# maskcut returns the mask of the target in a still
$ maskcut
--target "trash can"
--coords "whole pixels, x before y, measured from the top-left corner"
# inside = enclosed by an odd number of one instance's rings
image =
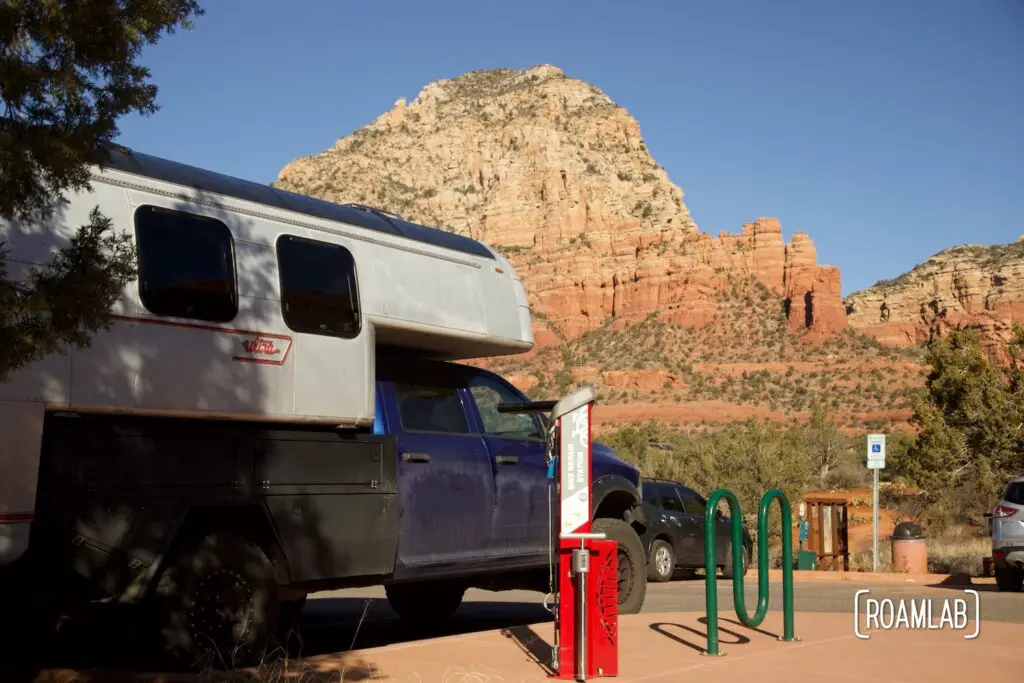
[[[813,551],[801,550],[798,551],[797,564],[797,570],[816,570],[816,553]]]
[[[928,560],[926,540],[921,526],[914,522],[900,522],[894,529],[891,539],[893,571],[912,574],[923,574],[928,572]]]

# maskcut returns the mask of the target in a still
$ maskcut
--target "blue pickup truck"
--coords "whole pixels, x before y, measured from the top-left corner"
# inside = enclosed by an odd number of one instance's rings
[[[465,365],[379,353],[376,362],[377,425],[371,430],[318,425],[276,425],[263,422],[194,421],[185,431],[175,419],[158,416],[115,416],[55,411],[48,414],[31,548],[5,575],[33,623],[52,633],[53,620],[80,600],[113,602],[142,610],[136,631],[152,633],[156,649],[188,662],[207,662],[230,650],[234,666],[256,661],[288,629],[310,593],[350,587],[383,586],[392,608],[407,621],[435,623],[456,611],[467,588],[549,591],[550,493],[546,459],[547,415],[498,412],[498,404],[526,402],[525,395],[496,373]],[[648,571],[641,539],[646,531],[638,471],[603,444],[593,442],[593,529],[619,542],[619,612],[638,613],[644,601]],[[4,645],[31,632],[24,619]]]
[[[451,614],[458,606],[467,587],[548,590],[549,531],[550,518],[545,436],[547,415],[498,413],[498,404],[528,401],[519,390],[495,373],[461,364],[416,362],[414,367],[392,360],[377,364],[378,423],[375,432],[397,437],[397,477],[400,511],[396,560],[393,577],[384,584],[392,606],[403,617],[437,619]],[[619,542],[619,605],[621,613],[635,613],[642,607],[646,585],[646,563],[640,540],[643,530],[638,469],[620,459],[607,445],[593,442],[593,527]]]

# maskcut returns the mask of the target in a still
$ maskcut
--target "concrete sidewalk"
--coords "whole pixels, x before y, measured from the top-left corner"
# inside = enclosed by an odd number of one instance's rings
[[[783,633],[782,612],[773,609],[757,630],[741,626],[731,609],[722,609],[719,618],[720,658],[703,655],[708,640],[703,612],[665,612],[622,616],[619,620],[619,675],[614,679],[626,683],[671,683],[693,675],[720,682],[745,678],[761,683],[804,681],[852,681],[954,683],[1012,678],[1024,670],[1024,624],[983,619],[975,639],[964,638],[975,632],[974,613],[958,630],[911,630],[867,631],[863,613],[859,625],[867,639],[858,638],[852,612],[798,612],[795,616],[796,643],[776,640]],[[18,680],[39,683],[86,683],[142,681],[153,683],[261,683],[265,681],[307,683],[354,683],[362,681],[385,681],[391,683],[539,683],[552,680],[546,670],[551,654],[553,623],[544,623],[430,639],[298,659],[272,660],[260,669],[190,675],[87,669],[48,669]],[[898,591],[881,601],[932,600],[931,622],[939,624],[943,603],[965,598],[963,593],[943,591],[908,595]],[[1004,596],[1016,603],[1024,614],[1024,594]],[[753,609],[757,600],[748,600],[748,609]],[[0,682],[10,680],[0,673]]]
[[[703,656],[707,633],[703,613],[682,613],[630,615],[620,618],[619,676],[615,679],[624,683],[673,683],[695,674],[713,680],[754,680],[760,683],[803,681],[875,681],[889,683],[908,681],[964,683],[970,680],[994,680],[1024,670],[1024,626],[995,622],[982,624],[977,639],[963,638],[975,630],[973,620],[964,631],[937,630],[925,631],[900,630],[871,632],[865,641],[855,635],[853,614],[797,613],[794,625],[799,642],[780,642],[775,638],[782,633],[782,614],[770,613],[758,629],[743,628],[732,613],[722,612],[719,620],[721,657]],[[549,678],[540,662],[549,660],[552,624],[546,624],[435,639],[304,660],[302,678],[308,680],[321,673],[325,680],[344,681],[377,680],[398,683],[539,683]]]

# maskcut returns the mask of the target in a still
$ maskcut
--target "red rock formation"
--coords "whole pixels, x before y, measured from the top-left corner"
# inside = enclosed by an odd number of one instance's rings
[[[739,235],[720,233],[717,238],[698,230],[682,200],[684,195],[650,155],[635,119],[592,85],[568,77],[555,67],[545,65],[522,71],[506,70],[473,73],[427,85],[413,102],[399,101],[390,111],[321,154],[294,161],[281,171],[276,186],[341,202],[352,201],[373,204],[415,220],[467,234],[501,250],[521,274],[537,319],[537,346],[558,343],[559,336],[569,340],[605,325],[610,318],[621,327],[653,315],[677,325],[703,326],[717,315],[717,293],[730,287],[730,276],[755,277],[791,302],[791,327],[821,335],[846,326],[836,270],[818,267],[812,241],[801,232],[786,246],[778,219],[760,218],[743,226]]]
[[[977,328],[985,347],[997,357],[1006,359],[1006,347],[1015,324],[1024,324],[1024,243],[1019,239],[1014,243],[992,246],[965,245],[942,251],[908,272],[890,281],[884,281],[846,298],[850,324],[860,332],[873,336],[884,344],[903,347],[919,344],[952,328]]]

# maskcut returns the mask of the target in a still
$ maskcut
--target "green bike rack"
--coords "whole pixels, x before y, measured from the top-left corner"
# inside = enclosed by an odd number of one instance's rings
[[[755,628],[762,623],[767,613],[769,596],[768,559],[768,514],[771,501],[778,498],[782,519],[783,571],[783,600],[784,634],[779,640],[786,641],[800,640],[794,634],[794,622],[792,548],[792,525],[790,504],[784,493],[779,488],[768,490],[761,498],[758,513],[758,602],[754,615],[750,616],[746,610],[743,580],[743,553],[732,552],[734,606],[739,621],[747,627]],[[738,500],[730,489],[716,489],[709,497],[705,513],[706,599],[706,616],[708,632],[708,648],[703,654],[717,656],[724,654],[719,652],[716,539],[716,512],[719,501],[724,498],[728,501],[731,521],[731,548],[742,548],[742,517]]]

